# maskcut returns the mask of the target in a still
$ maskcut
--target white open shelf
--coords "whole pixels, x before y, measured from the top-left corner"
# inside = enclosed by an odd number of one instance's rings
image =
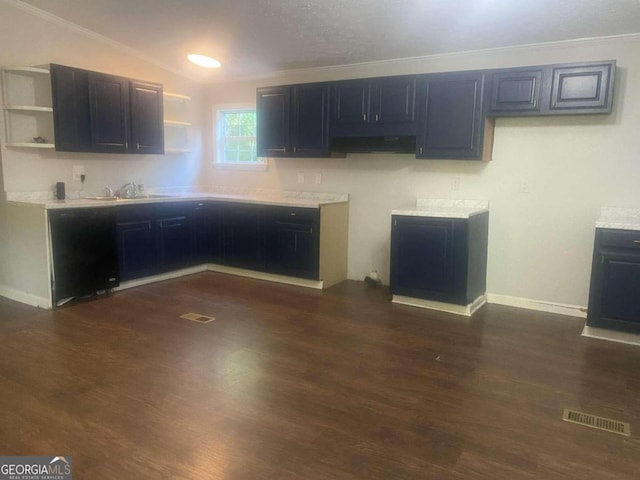
[[[186,153],[190,151],[189,144],[189,128],[191,124],[188,120],[189,116],[188,105],[191,98],[185,95],[178,94],[174,93],[164,92],[164,121],[165,153]]]

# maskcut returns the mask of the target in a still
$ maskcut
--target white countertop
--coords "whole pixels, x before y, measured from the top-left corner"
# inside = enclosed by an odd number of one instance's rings
[[[630,230],[640,231],[640,209],[631,208],[609,207],[605,207],[601,209],[601,214],[596,223],[596,228],[604,228]]]
[[[489,211],[489,202],[485,200],[466,200],[444,199],[418,199],[415,205],[404,208],[392,210],[392,215],[420,216],[427,217],[450,218],[468,218],[475,215]]]
[[[111,207],[115,206],[156,203],[170,203],[178,201],[200,201],[213,200],[251,204],[274,205],[308,208],[318,208],[323,205],[348,202],[348,194],[339,194],[312,192],[278,191],[268,190],[244,190],[218,189],[213,188],[208,191],[188,191],[188,189],[155,189],[147,194],[152,195],[169,195],[164,197],[109,200],[79,199],[56,200],[50,192],[18,193],[7,192],[7,199],[9,203],[15,205],[37,207],[48,210],[72,208]]]

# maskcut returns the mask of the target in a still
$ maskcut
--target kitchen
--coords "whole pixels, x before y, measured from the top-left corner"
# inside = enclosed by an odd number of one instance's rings
[[[107,185],[115,188],[140,178],[147,188],[196,186],[343,193],[349,193],[349,217],[347,278],[361,281],[372,269],[380,272],[384,285],[389,281],[390,211],[423,198],[477,199],[490,201],[487,277],[488,302],[584,318],[588,299],[595,225],[602,207],[638,207],[640,198],[637,187],[640,111],[640,94],[634,86],[640,84],[640,38],[636,33],[609,37],[509,47],[325,68],[294,70],[264,78],[200,84],[164,68],[100,36],[73,27],[30,8],[20,1],[1,4],[0,65],[40,65],[52,62],[163,83],[164,89],[191,97],[189,105],[190,152],[171,155],[129,158],[115,155],[38,153],[1,146],[4,195],[51,191],[56,181],[64,181],[70,196],[80,190],[82,184],[71,176],[74,164],[85,166],[87,191],[98,192]],[[270,159],[267,171],[237,171],[214,168],[214,108],[219,105],[255,103],[256,87],[366,77],[594,61],[615,58],[617,69],[613,114],[575,117],[497,118],[491,162],[420,161],[407,154],[348,154],[346,158],[313,159],[295,158]],[[3,202],[0,237],[0,294],[11,298],[14,291],[27,292],[27,301],[47,296],[45,248],[21,224],[44,222],[35,212],[22,209],[17,213]],[[26,256],[33,260],[25,265],[15,261]],[[322,183],[314,182],[318,173]]]

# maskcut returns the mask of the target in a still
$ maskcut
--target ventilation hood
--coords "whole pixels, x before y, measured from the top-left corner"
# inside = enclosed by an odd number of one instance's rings
[[[331,151],[342,153],[361,153],[378,152],[401,153],[408,153],[415,154],[416,150],[416,136],[350,136],[348,137],[333,137],[331,141]]]

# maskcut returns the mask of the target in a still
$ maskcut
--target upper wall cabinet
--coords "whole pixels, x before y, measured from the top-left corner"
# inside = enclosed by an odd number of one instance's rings
[[[257,90],[256,110],[257,114],[257,144],[258,156],[269,157],[329,157],[329,84],[323,83],[288,86],[284,86],[261,88]]]
[[[415,103],[417,76],[399,76],[335,82],[333,86],[334,105],[332,123],[332,136],[401,135],[415,135]]]
[[[587,63],[540,66],[496,71],[492,73],[492,82],[489,115],[496,116],[515,116],[560,115],[611,113],[616,65],[615,61],[605,61]]]
[[[54,123],[56,150],[78,152],[122,153],[159,154],[164,153],[163,119],[163,103],[162,86],[158,84],[134,81],[126,78],[57,65],[51,65],[51,76],[54,116]]]
[[[493,122],[485,122],[483,107],[483,92],[485,75],[481,72],[426,75],[421,86],[418,117],[417,149],[416,154],[417,158],[467,159],[474,160],[489,160],[492,143]]]

